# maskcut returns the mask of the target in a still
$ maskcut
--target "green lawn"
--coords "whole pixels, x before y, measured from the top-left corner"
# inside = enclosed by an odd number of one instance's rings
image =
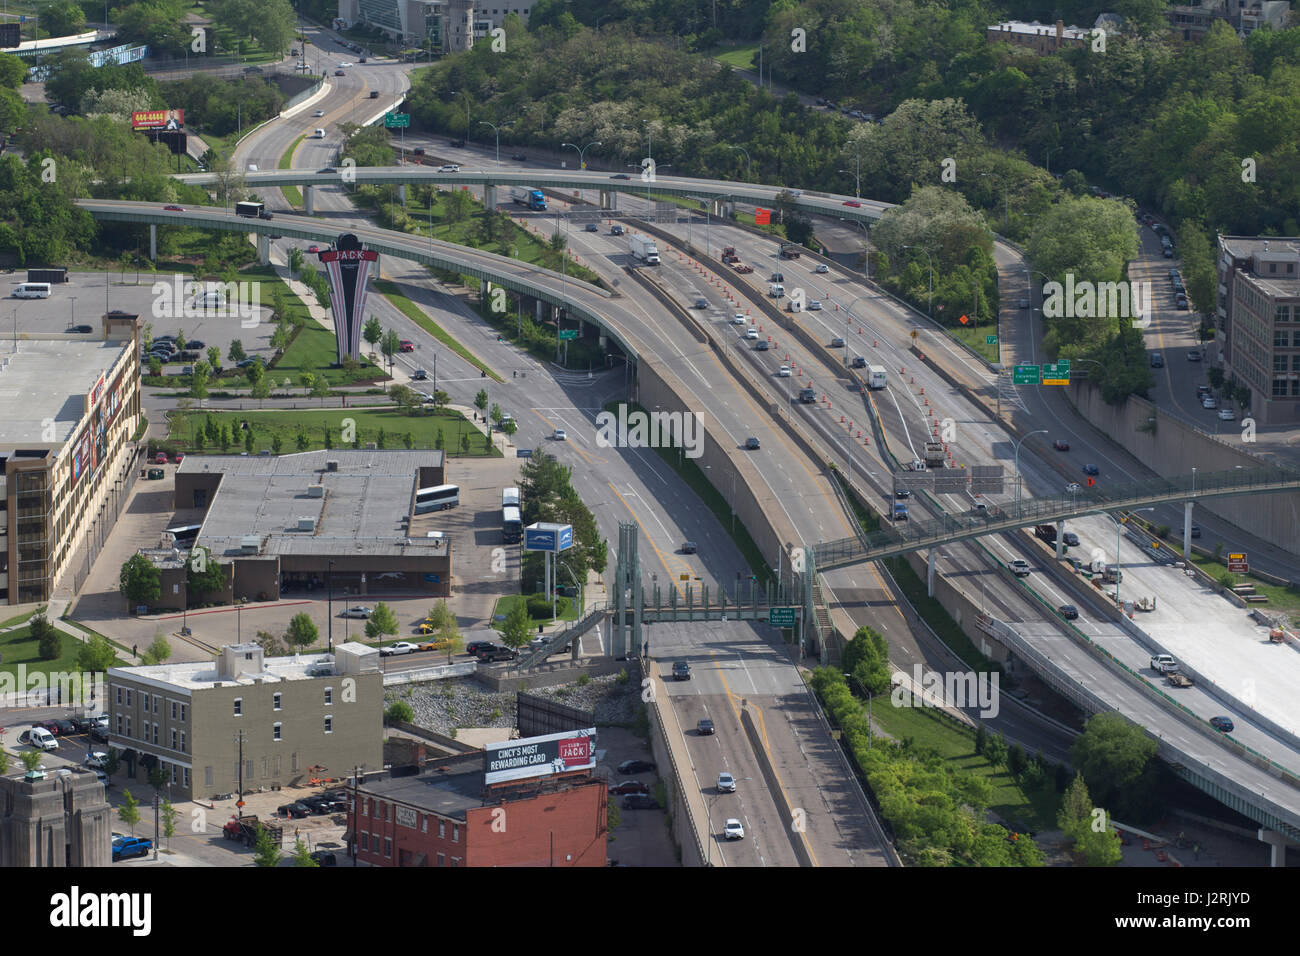
[[[288,376],[296,387],[300,373],[323,375],[332,386],[383,381],[389,377],[380,367],[363,358],[362,362],[364,374],[350,380],[347,371],[341,368],[329,368],[337,359],[337,340],[334,333],[326,329],[313,319],[308,319],[307,324],[303,327],[285,352],[267,374],[279,384]]]
[[[997,325],[990,324],[974,327],[945,327],[944,330],[952,337],[964,343],[987,361],[991,363],[996,363],[1000,361],[998,344],[988,345],[985,338],[990,335],[997,336]]]
[[[1016,829],[1040,831],[1055,829],[1059,797],[1051,786],[1026,794],[1003,766],[995,766],[974,751],[974,733],[959,727],[924,707],[893,707],[884,696],[876,698],[872,708],[872,718],[894,739],[910,738],[919,747],[932,748],[955,768],[986,778],[994,789],[990,808],[1006,820],[1017,824]]]
[[[304,202],[300,188],[292,185],[280,187],[287,202],[296,209],[302,207]],[[278,161],[278,168],[283,169],[292,168],[292,160],[295,151],[307,134],[302,134],[294,140]]]
[[[72,673],[77,671],[76,658],[82,643],[70,636],[60,631],[61,651],[59,657],[51,661],[42,660],[39,653],[38,641],[32,638],[28,626],[0,635],[0,672],[17,675],[18,665],[24,665],[27,673],[48,673],[61,672]]]
[[[473,354],[429,317],[419,306],[399,291],[396,284],[387,280],[377,280],[374,284],[376,290],[385,296],[404,314],[436,339],[475,367],[487,373],[489,377],[498,382],[503,382],[502,378]]]
[[[516,604],[527,601],[528,595],[513,594],[501,597],[497,600],[493,610],[493,617],[494,625],[499,626],[503,623],[504,619],[513,609]],[[575,621],[578,616],[577,598],[557,598],[557,604],[561,599],[568,605],[559,615],[558,619],[565,621]],[[533,625],[541,623],[548,624],[553,623],[557,618],[548,618],[542,619],[530,618]]]
[[[44,611],[47,607],[43,605],[35,610],[14,616],[0,622],[0,628],[8,627],[25,622],[32,617]]]
[[[754,58],[760,48],[758,43],[751,44],[731,45],[720,46],[706,54],[712,58],[718,60],[736,69],[745,70],[755,70]]]
[[[355,424],[355,434],[362,447],[368,442],[377,442],[380,428],[385,432],[385,449],[403,449],[403,435],[411,433],[414,448],[434,449],[439,430],[443,433],[448,456],[464,456],[461,446],[461,435],[468,435],[471,443],[470,457],[501,456],[495,447],[485,451],[485,436],[459,413],[444,409],[437,413],[429,412],[411,416],[396,408],[370,409],[332,407],[319,410],[286,410],[223,412],[195,411],[186,416],[173,415],[170,423],[169,440],[187,444],[192,449],[194,430],[204,425],[209,413],[219,429],[224,423],[238,439],[229,450],[236,453],[244,451],[242,423],[247,422],[254,433],[253,451],[271,448],[273,436],[278,435],[282,442],[281,454],[296,452],[299,428],[305,429],[309,442],[307,450],[324,449],[324,427],[329,426],[334,447],[348,447],[339,434],[345,420],[350,418]],[[210,445],[205,450],[210,453],[223,453]]]
[[[1250,574],[1241,575],[1233,575],[1241,583],[1253,586],[1256,593],[1268,597],[1268,603],[1259,605],[1262,610],[1284,613],[1293,624],[1300,624],[1300,589],[1271,585]],[[1228,572],[1227,565],[1193,552],[1192,562],[1216,579]]]

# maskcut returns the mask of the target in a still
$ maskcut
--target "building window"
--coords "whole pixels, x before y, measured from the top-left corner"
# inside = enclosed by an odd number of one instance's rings
[[[368,832],[363,831],[359,834],[360,838],[360,849],[364,851],[369,851],[369,836]]]
[[[242,716],[242,698],[235,698],[233,702],[233,715],[237,717]]]
[[[451,867],[455,868],[460,866],[461,859],[457,857],[451,857]]]
[[[116,687],[116,703],[120,706],[123,702],[123,691],[121,687]]]
[[[1288,357],[1284,354],[1275,354],[1273,358],[1273,372],[1286,372],[1288,365]]]
[[[437,853],[437,867],[445,867],[445,854],[441,853]]]
[[[214,777],[213,768],[212,766],[206,766],[204,776],[205,782],[205,786],[209,787],[213,786]]]
[[[1275,322],[1290,322],[1291,306],[1284,304],[1277,304],[1275,307]]]
[[[1293,372],[1300,372],[1300,354],[1292,355],[1292,364],[1291,368]]]
[[[170,711],[171,719],[174,721],[178,719],[178,707],[177,702],[173,701],[170,704]]]
[[[187,705],[181,703],[180,710],[180,720],[183,724],[187,719]]]
[[[269,760],[267,756],[263,756],[261,759],[261,775],[264,779],[269,776]]]
[[[180,753],[187,753],[186,733],[182,731],[180,734]]]
[[[324,719],[324,731],[327,735],[332,733],[332,716],[326,715]]]
[[[155,714],[159,713],[161,699],[161,695],[154,695],[153,702],[153,713]]]
[[[282,709],[282,694],[276,692],[273,696],[273,711],[279,711]]]
[[[116,716],[116,723],[117,733],[121,736],[123,729],[123,715],[119,713]]]
[[[175,752],[178,748],[178,733],[174,728],[170,733],[170,748]]]
[[[125,693],[125,705],[129,708],[132,704],[132,691],[128,688]]]
[[[327,707],[332,705],[332,695],[333,687],[324,687],[324,703]]]
[[[153,744],[157,745],[159,741],[158,724],[154,723],[152,726],[153,730],[152,739]]]
[[[438,824],[438,837],[441,839],[445,839],[446,834],[445,833],[445,820],[439,819]]]
[[[422,815],[422,820],[421,831],[427,834],[428,830],[428,815]]]
[[[282,727],[281,723],[277,722],[273,724],[273,740],[278,742],[282,740],[282,735],[281,731]]]
[[[1272,383],[1272,395],[1275,397],[1282,397],[1286,396],[1288,387],[1286,378],[1275,378]]]
[[[1273,341],[1274,348],[1283,348],[1288,347],[1290,338],[1288,330],[1274,330]]]
[[[189,768],[182,768],[183,780],[183,786],[188,789],[190,786],[190,772]]]
[[[129,738],[132,736],[131,718],[128,715],[125,720],[125,736]]]
[[[170,764],[170,781],[174,786],[178,781],[178,768],[176,764]]]
[[[386,858],[391,858],[392,854],[392,843],[391,838],[385,836],[384,843],[384,854]]]
[[[458,842],[459,836],[459,824],[453,824],[452,833],[452,842]]]

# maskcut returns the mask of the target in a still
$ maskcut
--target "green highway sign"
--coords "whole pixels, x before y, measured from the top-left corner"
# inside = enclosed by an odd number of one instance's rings
[[[797,609],[794,607],[769,607],[769,625],[776,627],[793,627],[796,625]]]
[[[387,112],[384,117],[385,127],[390,129],[397,128],[405,128],[410,126],[410,115],[406,113]]]
[[[1038,385],[1040,382],[1040,366],[1036,365],[1018,365],[1013,367],[1013,384],[1018,385]]]
[[[1045,363],[1042,367],[1042,385],[1068,385],[1070,378],[1070,360],[1062,360],[1055,363]]]
[[[986,344],[991,346],[997,344],[997,335],[987,335],[985,338]]]
[[[566,329],[558,331],[558,338],[560,341],[569,340],[574,340],[578,339],[580,330],[576,329]]]

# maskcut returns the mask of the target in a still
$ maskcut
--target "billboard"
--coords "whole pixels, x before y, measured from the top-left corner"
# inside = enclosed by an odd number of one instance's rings
[[[378,253],[365,249],[355,233],[339,235],[335,247],[319,252],[320,261],[325,265],[330,282],[330,297],[337,342],[337,355],[340,365],[348,355],[359,360],[361,329],[364,320],[368,276],[372,263],[377,262]]]
[[[150,129],[180,130],[184,125],[184,109],[162,109],[158,110],[133,111],[131,115],[131,122],[133,130]]]
[[[525,527],[524,550],[550,552],[557,553],[573,547],[573,534],[571,525],[546,522],[539,522]]]
[[[596,762],[595,749],[597,732],[594,727],[560,733],[488,744],[485,748],[485,785],[545,776],[553,774],[594,768]]]

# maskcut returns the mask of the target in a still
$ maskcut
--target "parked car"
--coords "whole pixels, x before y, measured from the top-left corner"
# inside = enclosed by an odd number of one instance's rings
[[[626,780],[609,787],[609,794],[616,795],[649,794],[649,785],[639,780]]]
[[[419,646],[410,642],[400,641],[388,646],[380,648],[379,652],[381,657],[402,655],[412,653],[419,650]]]
[[[1202,408],[1209,410],[1217,409],[1217,401],[1212,395],[1206,395],[1202,401]]]
[[[697,733],[702,736],[707,735],[713,735],[716,731],[712,720],[708,718],[701,718],[697,723]]]
[[[334,72],[334,76],[339,77],[343,77],[346,75],[344,69],[336,69]]]
[[[719,793],[732,793],[736,792],[736,781],[732,774],[725,772],[719,774],[717,785],[717,789]]]
[[[617,770],[620,775],[626,775],[653,771],[657,768],[653,762],[636,759],[631,759],[623,762],[618,765]]]
[[[79,733],[77,726],[71,720],[60,718],[46,721],[45,727],[58,736],[67,736]]]
[[[317,865],[323,867],[336,866],[337,862],[335,852],[326,850],[318,850],[310,853],[310,858],[317,863]]]
[[[1234,729],[1234,724],[1232,720],[1225,716],[1211,717],[1209,721],[1212,727],[1217,730],[1224,733],[1231,733]]]
[[[93,751],[87,755],[83,762],[86,767],[93,769],[105,769],[108,762],[108,754],[103,751]]]
[[[358,619],[367,619],[373,614],[373,609],[368,606],[355,606],[347,608],[340,612],[339,617]]]
[[[1187,354],[1187,360],[1190,362],[1200,362],[1202,359],[1201,352],[1197,349],[1192,349]]]
[[[1070,532],[1065,532],[1062,537],[1063,542],[1066,546],[1075,547],[1079,546],[1080,542],[1077,534]]]
[[[1151,368],[1163,368],[1165,363],[1164,360],[1163,353],[1159,351],[1155,351],[1151,353],[1149,363]]]
[[[142,837],[121,836],[114,839],[112,843],[112,862],[135,857],[147,856],[153,849],[152,840]]]
[[[1225,421],[1231,421],[1235,420],[1235,412],[1229,408],[1223,408],[1218,410],[1218,419]]]
[[[740,820],[732,818],[726,820],[724,827],[724,835],[727,840],[744,839],[744,829]]]
[[[295,802],[279,806],[276,811],[277,815],[293,818],[305,818],[311,815],[311,810],[309,806],[302,802]]]
[[[621,805],[623,809],[647,809],[651,810],[660,809],[659,803],[652,797],[646,794],[633,794],[624,797]]]
[[[468,643],[465,648],[466,653],[473,655],[477,653],[481,649],[491,648],[496,645],[490,641],[474,641]]]
[[[502,646],[494,645],[488,648],[480,649],[475,655],[480,662],[488,663],[513,660],[517,658],[518,654],[515,650]]]
[[[1201,529],[1198,525],[1193,524],[1191,527],[1191,536],[1194,540],[1200,538],[1202,534]]]
[[[689,680],[691,677],[691,670],[688,662],[684,661],[675,661],[672,667],[672,672],[674,680]]]

